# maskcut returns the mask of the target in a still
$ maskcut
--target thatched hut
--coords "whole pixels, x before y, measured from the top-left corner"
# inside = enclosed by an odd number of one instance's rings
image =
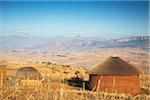
[[[6,65],[0,65],[0,83],[3,83],[6,79],[6,74],[7,70]]]
[[[32,80],[40,80],[41,79],[41,75],[38,70],[33,67],[23,67],[19,69],[18,69],[16,73],[16,77],[21,80],[27,80],[25,79]]]
[[[90,79],[90,85],[92,90],[95,91],[113,92],[122,93],[127,93],[136,94],[140,93],[140,81],[139,76],[140,72],[137,68],[126,62],[120,58],[116,56],[112,56],[110,57],[102,63],[101,64],[97,64],[93,66],[89,69]]]

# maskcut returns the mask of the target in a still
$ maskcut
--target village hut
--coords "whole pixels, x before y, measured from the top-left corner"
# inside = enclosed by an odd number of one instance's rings
[[[0,83],[3,84],[6,79],[6,74],[7,70],[6,65],[0,65]]]
[[[140,87],[140,80],[139,78],[140,70],[135,67],[132,65],[126,62],[117,56],[115,54],[104,61],[103,63],[97,64],[93,66],[89,69],[90,79],[90,86],[93,91],[100,91],[109,92],[122,93],[133,94],[137,94],[141,92]]]
[[[41,75],[38,70],[33,67],[21,67],[23,68],[19,68],[16,73],[16,77],[19,79],[24,79],[33,80],[37,80],[41,79]]]
[[[21,85],[25,85],[36,86],[41,84],[41,79],[42,79],[41,75],[39,71],[33,67],[21,67],[23,68],[19,68],[16,73],[16,77],[19,81],[20,86]]]

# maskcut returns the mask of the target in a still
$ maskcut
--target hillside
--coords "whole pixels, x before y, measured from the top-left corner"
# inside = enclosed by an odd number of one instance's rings
[[[134,36],[117,39],[103,39],[99,37],[85,37],[78,35],[79,36],[69,37],[64,37],[66,36],[52,38],[46,37],[37,37],[17,36],[0,36],[0,60],[3,61],[15,61],[34,62],[49,61],[54,63],[65,64],[69,65],[86,67],[86,68],[98,62],[100,62],[107,58],[109,56],[115,53],[116,54],[132,64],[133,64],[144,70],[144,72],[148,73],[149,63],[148,64],[149,51],[148,53],[149,47],[149,41],[150,37],[148,36]]]
[[[126,48],[100,48],[83,51],[77,52],[79,51],[73,52],[67,51],[69,52],[63,51],[49,51],[45,52],[28,50],[24,50],[8,51],[0,51],[0,61],[19,62],[17,61],[28,62],[46,62],[48,61],[54,63],[72,65],[77,66],[86,67],[86,68],[95,64],[103,61],[108,57],[115,53],[116,54],[120,57],[124,59],[126,61],[142,69],[147,73],[149,72],[149,62],[147,58],[150,56],[149,52],[139,48],[133,48],[130,47]]]

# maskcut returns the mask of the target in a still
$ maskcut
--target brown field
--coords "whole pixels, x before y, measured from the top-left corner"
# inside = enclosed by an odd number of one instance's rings
[[[99,92],[95,92],[82,90],[64,89],[63,87],[59,89],[52,89],[48,87],[49,88],[35,87],[23,86],[19,86],[17,87],[6,87],[0,90],[1,94],[0,95],[0,99],[3,100],[149,100],[150,98],[150,96],[148,95],[136,95],[136,96],[128,94],[119,94],[115,93]]]
[[[0,51],[0,61],[17,62],[31,62],[33,63],[38,62],[40,63],[44,61],[48,61],[54,63],[60,64],[64,64],[78,66],[88,67],[96,63],[104,61],[104,60],[110,56],[115,53],[116,54],[120,57],[126,61],[139,67],[147,71],[149,63],[148,61],[149,56],[149,52],[139,48],[102,48],[98,49],[95,49],[78,52],[67,52],[62,51],[56,52],[58,51],[53,52],[49,51],[45,52],[34,51],[29,50],[31,51],[18,50],[14,51]]]
[[[149,93],[150,80],[149,71],[149,52],[146,51],[138,48],[110,48],[106,49],[105,48],[101,49],[96,49],[79,52],[47,52],[45,53],[29,51],[24,51],[20,50],[13,52],[15,51],[0,51],[0,58],[1,64],[6,64],[7,66],[7,77],[10,82],[9,84],[9,81],[7,83],[0,87],[0,100],[150,100]],[[111,56],[114,52],[116,54],[120,57],[126,61],[136,66],[142,70],[144,73],[140,75],[141,83],[142,93],[137,95],[123,94],[113,93],[101,92],[97,92],[99,91],[94,92],[87,90],[84,88],[75,87],[71,86],[64,82],[62,82],[62,80],[67,79],[69,79],[76,76],[75,72],[79,71],[79,77],[83,79],[84,81],[88,81],[89,80],[89,76],[86,70],[90,66],[99,62],[100,62],[104,61],[107,57]],[[16,71],[20,68],[26,66],[32,66],[36,68],[41,74],[43,78],[49,80],[48,84],[43,86],[44,85],[40,82],[42,81],[33,82],[33,86],[30,81],[29,83],[30,80],[25,81],[22,85],[20,84],[16,84],[17,82],[14,85],[12,79],[16,77]]]

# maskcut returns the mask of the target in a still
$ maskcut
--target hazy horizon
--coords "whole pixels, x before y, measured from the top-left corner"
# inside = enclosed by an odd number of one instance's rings
[[[59,36],[74,36],[78,35],[85,36],[90,36],[107,37],[118,38],[123,36],[148,35],[148,32],[149,2],[147,1],[94,1],[82,2],[84,1],[71,1],[73,2],[65,1],[56,1],[58,2],[50,1],[44,1],[46,2],[38,1],[22,1],[24,2],[18,1],[0,1],[1,9],[1,14],[0,19],[2,22],[0,25],[1,29],[0,31],[0,35],[24,35],[29,36],[31,35],[52,37]]]

